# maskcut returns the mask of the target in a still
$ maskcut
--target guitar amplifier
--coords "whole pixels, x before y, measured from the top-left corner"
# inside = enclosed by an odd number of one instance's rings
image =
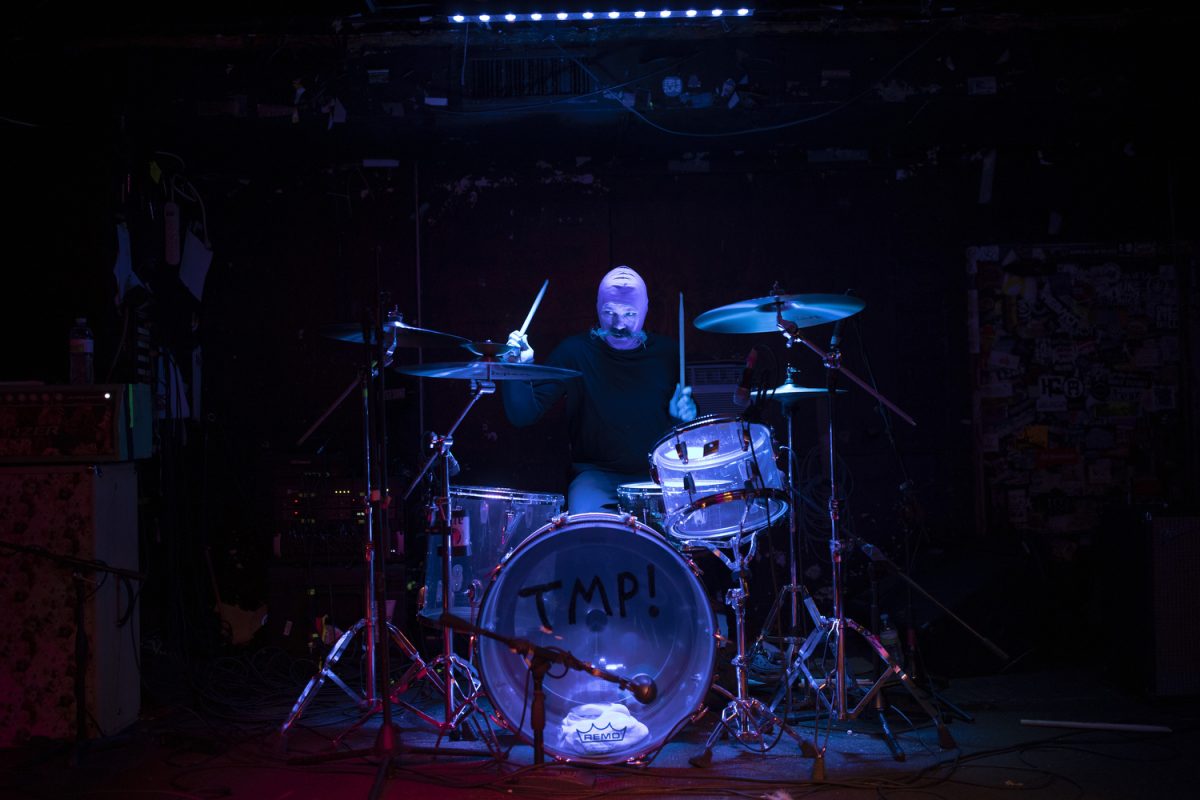
[[[151,456],[152,422],[150,386],[145,384],[62,385],[0,384],[0,463],[88,463],[132,460]]]
[[[75,675],[83,669],[88,736],[112,736],[136,721],[140,710],[139,619],[135,598],[137,586],[104,572],[80,572],[88,590],[83,607],[83,630],[76,629],[76,568],[47,557],[53,555],[100,561],[117,568],[138,571],[137,464],[126,462],[101,466],[44,464],[0,467],[0,540],[35,551],[0,548],[0,687],[0,748],[21,746],[38,737],[69,741],[76,735]],[[76,659],[76,635],[86,636],[88,659],[82,666]]]

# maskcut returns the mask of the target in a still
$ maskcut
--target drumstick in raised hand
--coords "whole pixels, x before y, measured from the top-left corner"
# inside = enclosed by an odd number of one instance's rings
[[[681,392],[685,385],[685,349],[684,345],[685,325],[684,302],[683,292],[679,293],[679,318],[678,322],[679,334],[679,385]]]
[[[524,336],[533,317],[540,304],[548,286],[548,279],[545,279],[543,284],[536,297],[519,331],[519,336]]]

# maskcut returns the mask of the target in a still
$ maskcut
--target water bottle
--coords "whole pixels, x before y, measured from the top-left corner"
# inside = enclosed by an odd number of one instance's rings
[[[89,385],[95,383],[94,366],[94,338],[91,330],[88,325],[86,318],[81,317],[76,319],[69,333],[69,383],[75,385]]]
[[[880,614],[880,631],[878,637],[880,643],[887,652],[891,660],[903,667],[903,653],[900,644],[899,634],[892,624],[887,614]]]

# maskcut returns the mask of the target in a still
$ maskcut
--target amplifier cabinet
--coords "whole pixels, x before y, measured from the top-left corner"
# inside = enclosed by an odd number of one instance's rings
[[[75,676],[76,594],[73,567],[35,554],[0,546],[0,613],[5,622],[0,627],[0,747],[16,746],[34,737],[73,739],[75,735]],[[113,567],[138,570],[137,483],[134,463],[118,463],[95,466],[59,465],[0,467],[0,541],[78,559],[102,561]],[[139,588],[108,573],[82,572],[86,587],[83,633],[89,638],[85,680],[89,738],[114,734],[137,719],[140,703],[140,675],[137,658],[139,633],[137,608],[130,612],[131,594]]]
[[[1153,690],[1160,696],[1200,695],[1200,593],[1196,589],[1196,577],[1200,572],[1200,517],[1158,517],[1153,518],[1151,528],[1151,561],[1153,640]]]
[[[152,445],[152,417],[150,387],[146,384],[61,385],[0,384],[0,463],[46,463],[119,461],[149,457]]]

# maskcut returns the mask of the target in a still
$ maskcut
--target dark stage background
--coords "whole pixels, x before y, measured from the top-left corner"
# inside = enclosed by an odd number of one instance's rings
[[[689,324],[701,311],[768,294],[776,283],[787,293],[854,293],[867,307],[845,325],[845,363],[919,422],[910,428],[852,385],[840,401],[838,433],[850,531],[887,549],[940,599],[1018,657],[1040,660],[1102,637],[1151,603],[1146,514],[1193,514],[1196,481],[1194,276],[1197,158],[1190,15],[1074,4],[1057,13],[1020,4],[856,4],[840,12],[766,6],[753,19],[676,25],[453,26],[349,2],[340,8],[273,15],[210,8],[205,19],[57,15],[37,7],[22,13],[5,49],[0,149],[6,194],[2,380],[66,381],[66,330],[85,313],[96,331],[98,380],[138,381],[139,353],[155,382],[179,369],[179,391],[160,391],[155,456],[141,463],[144,636],[167,653],[216,653],[230,641],[210,611],[216,599],[251,610],[280,603],[278,571],[354,563],[356,522],[346,508],[301,531],[286,515],[285,491],[361,485],[362,437],[357,395],[351,393],[302,445],[297,441],[355,379],[361,353],[321,334],[322,325],[359,323],[383,295],[410,323],[476,340],[501,340],[522,321],[543,279],[551,284],[529,332],[539,356],[592,322],[596,281],[609,267],[627,263],[645,275],[652,294],[648,328],[675,336],[678,293],[686,298],[688,364],[739,364],[753,345],[770,350],[763,379],[776,386],[790,363],[802,384],[823,385],[820,361],[770,334],[715,335]],[[455,435],[460,484],[563,492],[567,446],[560,414],[518,431],[493,396],[479,402]],[[1174,387],[1170,404],[1125,394],[1129,413],[1100,423],[1082,401],[1054,418],[1025,418],[1040,373],[1084,380],[1074,350],[1046,366],[1034,354],[1037,341],[1098,344],[1108,375],[1147,371],[1137,390]],[[466,384],[387,373],[391,488],[402,489],[422,463],[421,432],[447,430],[467,402]],[[1129,315],[1104,321],[1087,316],[1096,298],[1068,294],[1085,327],[1051,324],[1021,334],[1009,314],[1063,320],[1035,290],[1025,308],[1003,309],[1007,276],[1065,275],[1110,264],[1142,289],[1104,301]],[[793,434],[806,491],[804,579],[822,600],[829,592],[819,450],[825,415],[816,399],[798,406]],[[943,613],[884,576],[882,605],[929,636],[928,657],[942,671],[967,673],[1001,666]],[[191,292],[164,253],[164,208],[177,202],[192,258],[211,250],[211,268]],[[1084,477],[1061,472],[1062,459],[1012,458],[1000,472],[988,436],[1009,419],[1004,435],[1032,431],[1012,447],[1065,451]],[[412,514],[397,514],[407,553],[404,603],[412,607],[425,547]],[[852,613],[865,614],[865,558],[848,556]],[[121,224],[137,284],[114,301]],[[465,360],[464,352],[401,350],[400,362]],[[1009,323],[1007,374],[987,359]],[[1135,361],[1127,342],[1157,342],[1154,359]],[[778,442],[787,435],[777,406],[766,406]],[[1112,444],[1086,444],[1093,427],[1114,431]],[[778,567],[785,539],[773,532],[768,562]],[[663,78],[679,76],[686,95],[667,95]],[[1018,397],[988,393],[995,383],[1018,384]],[[1060,525],[1085,502],[1095,514]]]

